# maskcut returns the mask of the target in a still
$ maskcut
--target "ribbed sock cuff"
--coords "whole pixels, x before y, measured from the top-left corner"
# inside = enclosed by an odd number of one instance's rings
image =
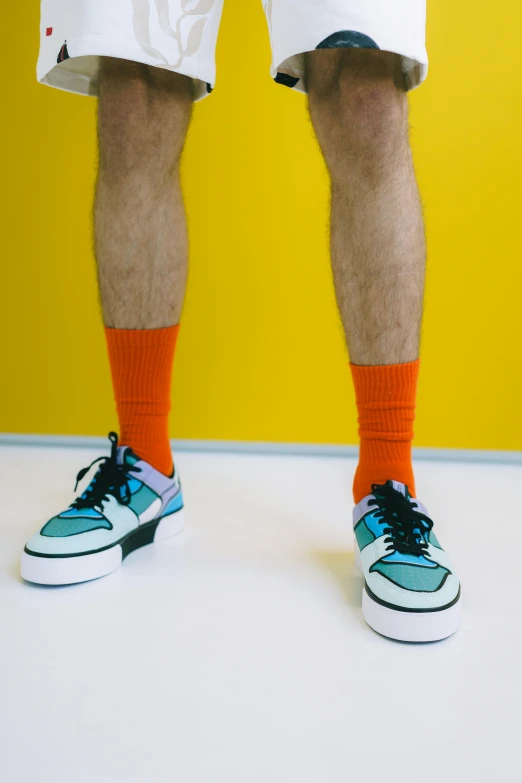
[[[168,417],[171,405],[170,394],[173,360],[179,330],[177,326],[148,330],[130,330],[105,328],[115,398],[119,421],[121,443],[129,446],[142,458],[167,475],[172,472],[172,460],[168,435]]]
[[[350,365],[355,388],[359,420],[360,456],[354,482],[354,496],[356,503],[371,492],[371,485],[393,479],[408,485],[411,494],[415,495],[415,489],[411,455],[411,444],[414,435],[413,428],[415,416],[419,360],[409,363],[379,366]]]

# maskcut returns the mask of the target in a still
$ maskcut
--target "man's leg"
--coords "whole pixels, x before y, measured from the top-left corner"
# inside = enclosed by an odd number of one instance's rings
[[[104,320],[120,428],[121,445],[131,449],[118,449],[118,439],[111,433],[111,455],[93,463],[78,474],[80,481],[97,462],[98,470],[80,496],[64,511],[52,518],[29,540],[22,555],[21,572],[26,580],[42,584],[70,584],[98,578],[119,568],[124,558],[138,547],[176,535],[183,527],[183,499],[178,475],[174,474],[168,436],[171,372],[187,273],[187,236],[179,176],[179,161],[191,113],[192,99],[191,80],[178,74],[119,59],[102,59],[99,76],[99,172],[94,209],[95,247]]]
[[[180,158],[191,114],[192,100],[191,81],[185,76],[133,62],[104,57],[100,64],[98,123],[99,153],[99,172],[94,209],[95,245],[100,292],[120,427],[121,442],[133,448],[139,456],[167,475],[172,471],[167,419],[170,406],[170,382],[173,358],[187,275],[187,234],[179,171]]]
[[[371,492],[371,485],[393,479],[408,485],[413,496],[415,492],[411,460],[411,454],[425,270],[425,241],[421,208],[408,137],[408,108],[400,60],[396,55],[380,51],[356,49],[313,51],[307,55],[307,84],[312,121],[330,173],[332,201],[331,232],[332,265],[337,299],[347,339],[358,403],[361,443],[360,460],[354,483],[355,502]]]

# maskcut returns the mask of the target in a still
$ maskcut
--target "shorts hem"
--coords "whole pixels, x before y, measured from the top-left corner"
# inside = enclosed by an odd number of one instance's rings
[[[426,80],[428,69],[428,58],[424,50],[424,58],[420,59],[419,54],[415,55],[411,53],[410,47],[404,45],[404,41],[396,46],[389,37],[383,46],[377,50],[396,54],[402,58],[405,81],[405,88],[409,91],[421,85]],[[285,73],[300,80],[294,85],[293,89],[305,93],[306,91],[303,79],[304,75],[304,70],[293,65],[284,65],[290,61],[312,51],[316,51],[317,47],[301,49],[278,59],[278,65],[274,65],[275,59],[273,59],[270,71],[272,78],[276,78],[278,73]],[[300,30],[300,35],[307,36],[312,34],[321,38],[321,36],[327,37],[332,31],[331,26],[323,29],[311,28]]]
[[[74,52],[65,61],[51,63],[51,68],[43,64],[44,60],[41,51],[37,67],[37,81],[45,85],[86,96],[97,97],[99,87],[93,74],[77,72],[67,68],[67,63],[83,57],[87,58],[112,57],[141,63],[184,75],[193,80],[195,86],[194,101],[196,102],[207,96],[215,84],[215,64],[207,61],[199,62],[195,68],[188,65],[175,68],[161,61],[155,61],[144,52],[139,43],[132,39],[100,36],[84,36],[67,40],[68,48]]]

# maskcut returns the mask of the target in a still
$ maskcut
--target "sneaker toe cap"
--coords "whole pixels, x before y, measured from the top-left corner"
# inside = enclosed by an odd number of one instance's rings
[[[408,588],[391,580],[377,570],[367,575],[366,582],[370,590],[377,599],[390,605],[405,609],[420,610],[437,610],[452,604],[460,595],[460,584],[458,578],[452,573],[448,571],[444,576],[438,588],[432,589],[435,582],[435,574],[428,579],[424,576],[422,581],[420,577]]]

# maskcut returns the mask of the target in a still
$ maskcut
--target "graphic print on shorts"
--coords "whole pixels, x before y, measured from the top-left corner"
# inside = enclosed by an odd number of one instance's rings
[[[60,50],[57,59],[57,63],[60,63],[70,58],[67,48],[67,41],[65,41]]]
[[[136,40],[147,55],[159,60],[173,69],[179,68],[186,57],[190,57],[197,53],[201,45],[208,16],[214,5],[215,0],[181,0],[182,13],[172,26],[170,19],[169,0],[132,0],[133,8],[133,24]],[[154,4],[162,32],[177,43],[178,51],[178,58],[176,62],[169,62],[166,56],[154,47],[151,42],[150,15]]]
[[[355,31],[342,30],[330,35],[317,45],[316,49],[343,48],[355,48],[378,49],[380,48],[374,40],[365,34]]]

